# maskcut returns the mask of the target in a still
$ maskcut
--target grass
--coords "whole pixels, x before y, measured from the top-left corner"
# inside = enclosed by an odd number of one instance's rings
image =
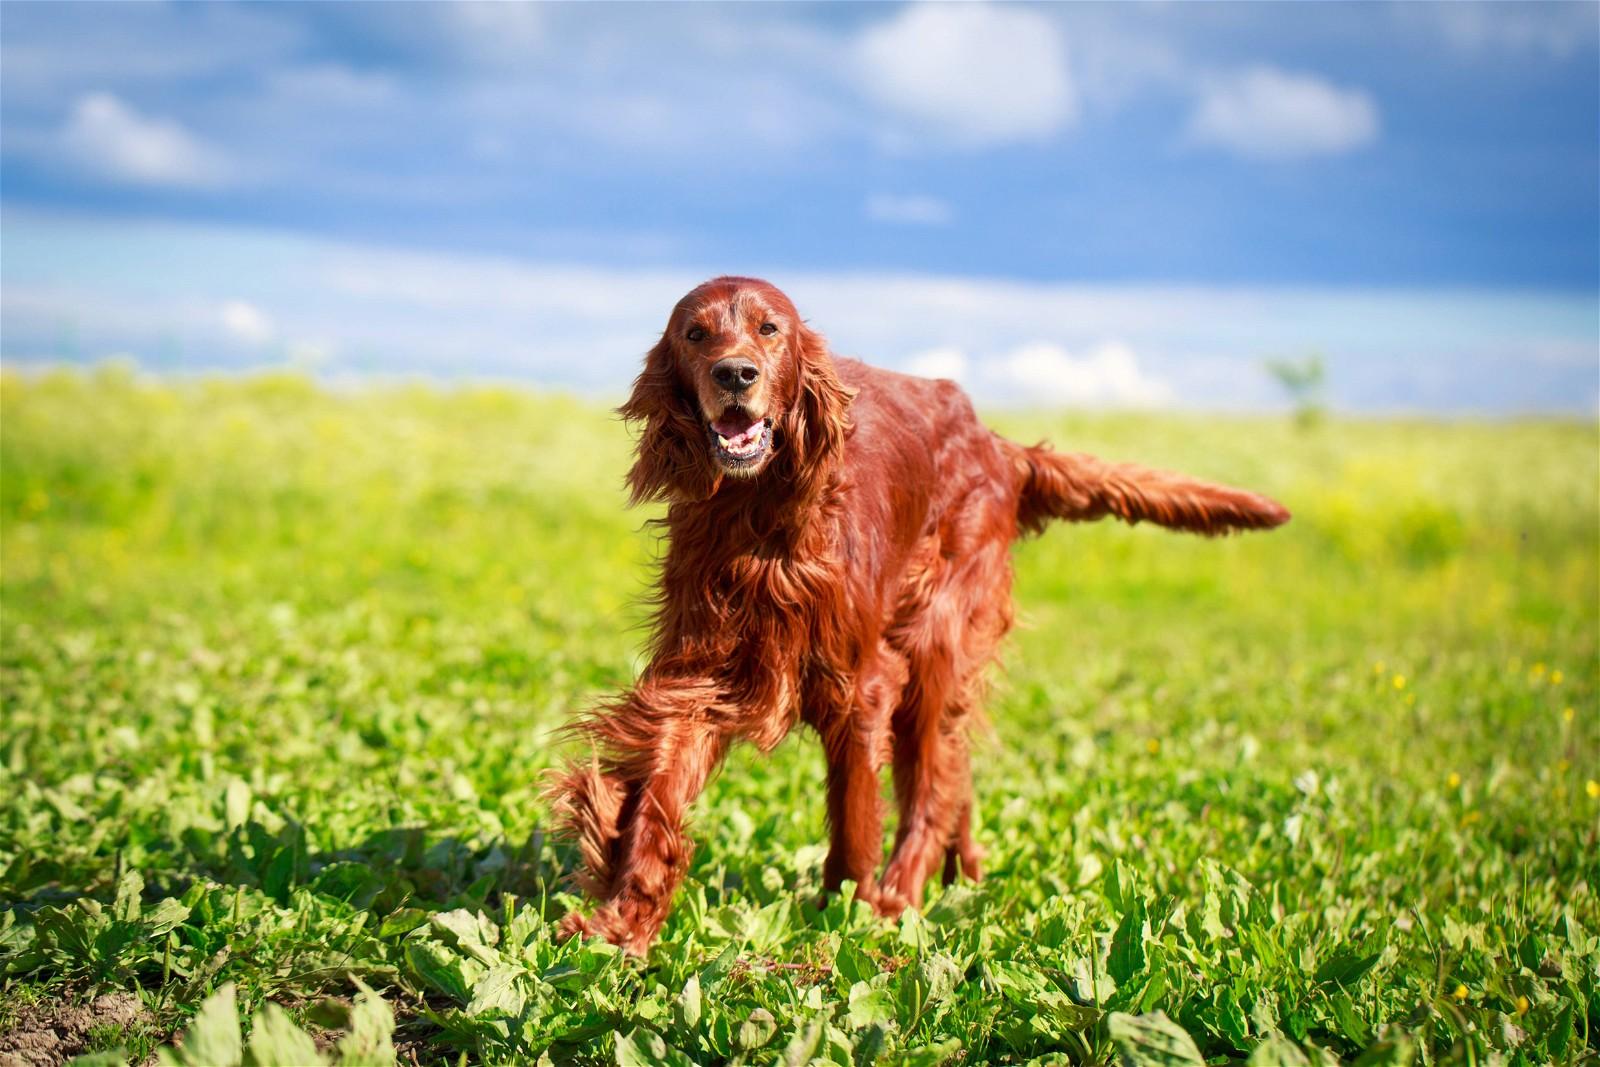
[[[140,998],[138,1023],[89,1030],[79,1043],[92,1062],[140,1061],[162,1045],[167,1062],[465,1062],[1200,1063],[1590,1063],[1600,1036],[1600,848],[1600,449],[1593,424],[1333,420],[1305,431],[1277,418],[1013,416],[997,421],[1011,435],[1187,470],[1274,493],[1297,514],[1283,531],[1214,543],[1114,525],[1060,527],[1016,550],[1022,626],[996,682],[976,768],[988,880],[934,894],[925,914],[887,925],[840,899],[816,907],[825,838],[818,745],[799,734],[769,758],[738,751],[698,805],[694,868],[660,944],[643,966],[600,946],[554,942],[572,855],[546,836],[540,774],[560,758],[553,732],[571,713],[634,675],[651,541],[619,493],[629,441],[599,407],[518,391],[370,387],[331,393],[294,378],[151,383],[113,368],[4,379],[0,390],[0,687],[0,982],[0,1035],[35,1014],[121,990]]]

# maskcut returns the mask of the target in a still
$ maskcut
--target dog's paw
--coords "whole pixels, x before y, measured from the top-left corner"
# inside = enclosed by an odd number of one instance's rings
[[[575,937],[598,937],[618,947],[631,956],[642,958],[646,956],[654,939],[653,932],[639,929],[638,925],[627,921],[614,905],[603,905],[588,915],[574,911],[565,916],[558,925],[558,937],[563,940]]]
[[[898,919],[907,908],[912,907],[912,901],[905,895],[890,886],[879,886],[877,892],[870,902],[879,916],[890,920]]]

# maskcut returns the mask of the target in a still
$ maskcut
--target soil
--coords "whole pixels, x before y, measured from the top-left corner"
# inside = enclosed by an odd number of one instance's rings
[[[147,1015],[138,998],[128,993],[110,993],[98,997],[88,1004],[75,1005],[60,1001],[31,1005],[21,1011],[10,1028],[0,1036],[0,1067],[55,1067],[83,1051],[91,1031],[102,1028],[126,1028]]]

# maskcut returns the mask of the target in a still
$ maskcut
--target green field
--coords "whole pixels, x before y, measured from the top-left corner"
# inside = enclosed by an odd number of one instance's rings
[[[1214,542],[1110,524],[1057,528],[1017,549],[1020,615],[975,760],[987,881],[933,893],[927,911],[891,925],[838,898],[816,907],[825,842],[819,746],[799,732],[771,757],[738,751],[696,808],[694,867],[661,942],[643,965],[599,945],[554,942],[573,856],[549,837],[540,776],[562,757],[556,727],[636,671],[652,540],[620,493],[629,441],[601,406],[514,390],[320,389],[295,378],[152,383],[107,369],[3,379],[0,454],[3,731],[0,742],[0,1061],[51,1027],[60,1058],[205,1063],[532,1063],[1218,1063],[1592,1063],[1600,1037],[1600,438],[1593,423],[1376,421],[1062,415],[995,419],[1011,436],[1184,470],[1272,493],[1296,513],[1281,531]]]

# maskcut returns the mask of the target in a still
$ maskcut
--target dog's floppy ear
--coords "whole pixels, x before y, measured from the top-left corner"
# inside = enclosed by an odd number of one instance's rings
[[[669,340],[665,336],[646,356],[644,366],[634,383],[631,395],[617,411],[627,422],[640,424],[633,465],[626,478],[632,505],[654,500],[667,501],[705,498],[715,487],[716,475],[709,470],[705,432],[692,401],[681,386]]]
[[[824,485],[834,470],[850,426],[847,409],[855,393],[843,385],[836,372],[830,352],[822,335],[802,325],[792,348],[798,398],[784,420],[783,462],[800,498],[809,499]]]

